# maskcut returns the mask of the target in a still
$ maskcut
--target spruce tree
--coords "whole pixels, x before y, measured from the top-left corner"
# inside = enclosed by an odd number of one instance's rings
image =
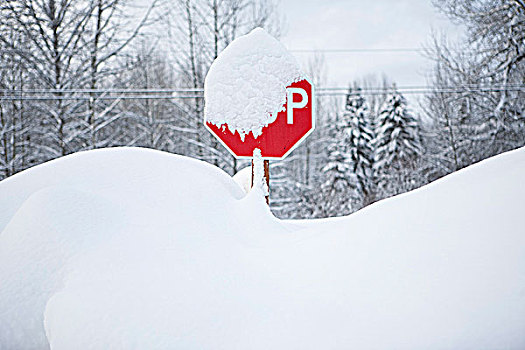
[[[401,94],[397,92],[394,86],[390,95],[381,108],[376,121],[374,146],[375,148],[374,163],[373,168],[376,176],[380,194],[383,198],[413,189],[418,180],[413,177],[418,175],[414,172],[416,163],[421,152],[421,147],[418,122],[412,113],[408,109],[406,100]]]
[[[345,118],[338,119],[330,133],[330,138],[333,140],[328,147],[328,155],[327,164],[321,169],[325,176],[325,180],[321,186],[322,205],[320,207],[321,212],[319,216],[337,216],[349,214],[351,211],[351,200],[355,187],[355,183],[351,176],[351,160],[349,152],[347,136],[351,127],[349,119]]]
[[[354,199],[358,202],[357,206],[362,207],[367,205],[373,202],[373,175],[372,168],[374,155],[373,146],[374,132],[372,126],[368,104],[362,95],[360,88],[354,91],[350,90],[347,96],[345,110],[343,119],[348,121],[349,127],[344,131],[348,134],[345,135],[349,156],[349,161],[351,165],[350,170],[354,176],[356,181],[356,193],[358,197]]]

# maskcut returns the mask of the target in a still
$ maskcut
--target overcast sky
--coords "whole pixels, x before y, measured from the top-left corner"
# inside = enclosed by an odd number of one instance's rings
[[[282,0],[280,6],[285,16],[285,30],[280,40],[290,49],[379,49],[402,48],[422,48],[428,41],[432,30],[447,33],[453,37],[457,37],[461,31],[445,17],[437,12],[429,0]],[[370,74],[385,74],[400,86],[423,85],[427,83],[426,77],[430,67],[429,60],[417,52],[341,52],[335,53],[325,52],[328,79],[331,86],[346,86],[352,81]],[[299,61],[304,65],[313,54],[294,52]]]

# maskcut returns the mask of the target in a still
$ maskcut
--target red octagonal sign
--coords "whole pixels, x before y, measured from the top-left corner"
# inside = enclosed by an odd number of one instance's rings
[[[245,136],[244,141],[240,137],[239,133],[233,133],[224,125],[217,126],[208,122],[205,123],[206,126],[236,158],[252,158],[254,149],[259,148],[263,159],[283,159],[313,131],[315,126],[315,104],[314,87],[308,79],[305,79],[294,83],[287,87],[287,96],[285,104],[274,121],[262,129],[262,134],[255,138],[251,132]]]

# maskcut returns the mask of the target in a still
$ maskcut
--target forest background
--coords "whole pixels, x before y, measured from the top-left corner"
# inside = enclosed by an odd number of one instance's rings
[[[278,38],[286,28],[280,4],[261,0],[152,0],[139,4],[126,0],[4,0],[0,5],[0,179],[55,158],[83,150],[119,146],[141,146],[189,156],[211,163],[233,175],[248,164],[232,157],[203,127],[203,84],[208,69],[215,58],[233,39],[261,26]],[[378,200],[414,189],[481,160],[525,145],[525,0],[445,0],[433,2],[435,9],[463,28],[465,33],[455,41],[442,34],[432,34],[418,52],[431,62],[425,86],[400,86],[394,79],[379,72],[348,81],[346,86],[333,87],[326,77],[327,68],[336,75],[341,66],[327,67],[325,54],[331,50],[313,50],[303,67],[317,86],[317,127],[314,133],[286,159],[271,163],[271,209],[280,218],[309,218],[346,215]]]

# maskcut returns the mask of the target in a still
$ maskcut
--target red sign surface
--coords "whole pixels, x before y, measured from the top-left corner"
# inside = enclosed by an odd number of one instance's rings
[[[290,85],[287,89],[287,98],[285,104],[285,110],[278,113],[276,119],[267,126],[262,129],[262,134],[255,138],[252,133],[247,134],[243,141],[238,133],[233,133],[228,129],[226,125],[217,126],[208,122],[207,121],[206,126],[236,158],[252,158],[254,149],[259,148],[264,159],[283,159],[313,131],[315,126],[315,106],[314,87],[309,81],[305,79]]]

